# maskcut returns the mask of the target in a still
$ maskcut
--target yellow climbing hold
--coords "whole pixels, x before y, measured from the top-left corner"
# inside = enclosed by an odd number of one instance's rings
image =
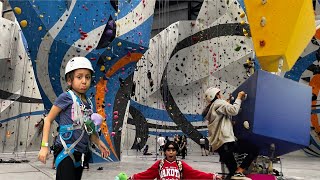
[[[247,34],[246,28],[245,30],[243,27],[243,34]]]
[[[39,26],[38,29],[40,32],[42,30],[42,26]]]
[[[243,11],[240,15],[241,18],[244,18],[245,17],[245,13]]]
[[[20,26],[23,28],[25,28],[27,25],[28,24],[26,20],[22,20],[21,22],[20,20]]]
[[[107,60],[111,60],[111,57],[107,57]]]
[[[41,18],[45,17],[41,14],[38,16]]]
[[[313,8],[312,1],[308,0],[281,0],[269,2],[262,5],[260,0],[245,0],[246,13],[250,26],[250,31],[257,57],[263,70],[274,72],[278,71],[279,60],[283,59],[283,65],[282,70],[287,71],[291,69],[307,45],[308,45],[316,30],[315,23],[315,16]],[[267,25],[265,23],[261,24],[261,16],[268,20]],[[289,3],[291,7],[287,7]]]
[[[245,24],[245,21],[242,21],[240,22],[242,26],[243,25]]]
[[[14,10],[15,13],[19,15],[23,12],[22,11],[21,8],[17,7],[15,7]]]
[[[123,44],[120,42],[119,41],[117,45],[120,46]]]
[[[105,66],[102,65],[100,69],[100,71],[104,71],[105,70]]]

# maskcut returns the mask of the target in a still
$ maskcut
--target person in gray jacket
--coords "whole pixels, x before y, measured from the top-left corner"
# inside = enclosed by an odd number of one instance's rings
[[[229,174],[227,178],[248,180],[248,178],[243,174],[244,170],[248,168],[254,159],[258,156],[259,150],[255,145],[251,143],[244,140],[237,140],[234,134],[233,129],[233,123],[231,118],[239,113],[240,107],[243,100],[245,99],[246,95],[243,91],[239,92],[237,98],[233,104],[230,104],[230,102],[222,99],[222,96],[219,88],[211,87],[206,90],[205,94],[205,98],[209,105],[203,111],[202,115],[208,122],[208,131],[209,135],[208,137],[209,143],[215,151],[219,152],[220,160],[225,163],[229,171]],[[248,154],[239,167],[237,165],[235,158],[233,154],[234,152],[240,153],[244,153]]]

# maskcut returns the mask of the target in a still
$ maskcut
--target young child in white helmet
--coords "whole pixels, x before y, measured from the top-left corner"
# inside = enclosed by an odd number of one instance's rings
[[[55,119],[59,126],[59,134],[54,144],[54,149],[56,173],[56,179],[81,179],[83,168],[81,164],[81,161],[88,148],[90,140],[97,145],[101,152],[101,155],[104,159],[110,155],[110,151],[100,139],[96,131],[96,126],[100,124],[103,118],[99,114],[93,113],[91,100],[87,98],[85,93],[89,89],[91,82],[91,78],[94,71],[91,63],[86,57],[74,57],[68,61],[65,70],[65,78],[70,90],[61,94],[55,101],[49,113],[44,121],[43,134],[41,149],[38,155],[38,158],[41,162],[46,163],[46,159],[49,151],[48,142],[50,128],[51,124]],[[60,117],[56,119],[57,115]]]
[[[208,131],[209,135],[208,139],[210,144],[214,150],[218,152],[220,156],[220,160],[225,163],[229,171],[229,176],[228,174],[227,179],[234,179],[251,180],[243,174],[244,170],[248,168],[254,159],[258,156],[259,150],[255,145],[251,143],[244,140],[236,140],[233,130],[233,123],[230,117],[237,115],[239,112],[242,101],[246,99],[246,95],[244,91],[239,92],[237,98],[233,104],[231,104],[227,101],[222,99],[222,97],[220,89],[213,87],[211,87],[206,90],[205,94],[205,98],[208,103],[208,105],[203,112],[202,115],[208,122]],[[240,153],[244,153],[248,154],[239,167],[237,165],[235,158],[233,154],[235,152]]]

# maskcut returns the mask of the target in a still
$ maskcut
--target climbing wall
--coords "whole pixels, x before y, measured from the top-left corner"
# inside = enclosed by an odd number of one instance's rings
[[[141,137],[143,145],[149,144],[151,152],[156,149],[155,139],[161,134],[172,138],[174,134],[188,135],[189,151],[200,151],[198,144],[200,135],[207,135],[206,123],[202,121],[200,114],[205,106],[203,94],[208,86],[217,86],[222,89],[225,98],[253,73],[245,68],[249,58],[255,60],[245,8],[243,1],[227,0],[220,1],[204,0],[196,21],[179,21],[172,24],[151,39],[149,36],[155,2],[150,0],[114,1],[80,1],[71,0],[54,3],[37,1],[11,1],[11,5],[29,45],[27,51],[23,44],[23,38],[17,25],[5,19],[0,19],[0,62],[0,101],[1,105],[0,120],[0,152],[34,151],[39,149],[41,138],[41,121],[57,95],[66,90],[62,71],[68,59],[80,55],[88,57],[93,63],[97,73],[89,94],[94,102],[96,110],[106,117],[101,137],[112,150],[111,158],[102,160],[94,150],[94,162],[119,160],[121,151],[135,148],[135,137]],[[310,116],[311,126],[311,146],[303,150],[309,155],[320,156],[320,124],[318,112],[320,60],[320,33],[318,29],[314,37],[291,70],[287,72],[282,72],[281,76],[313,87],[312,112]],[[316,24],[319,25],[320,6],[318,1],[313,1],[316,14]],[[259,69],[259,64],[254,60],[255,67]],[[127,107],[130,98],[130,108]]]
[[[150,47],[142,60],[138,62],[133,81],[136,85],[134,91],[134,97],[132,95],[130,111],[132,118],[132,123],[128,127],[132,139],[128,141],[128,148],[134,147],[134,137],[145,137],[142,141],[143,145],[148,144],[153,149],[155,149],[155,140],[158,135],[167,136],[171,138],[176,134],[186,134],[190,139],[188,142],[190,147],[194,147],[194,151],[199,151],[199,146],[194,143],[199,143],[199,139],[201,135],[207,136],[206,125],[200,114],[205,106],[203,91],[210,86],[217,86],[221,88],[225,97],[248,78],[246,70],[243,66],[246,62],[248,58],[253,58],[251,39],[243,29],[249,31],[246,17],[241,18],[240,15],[244,12],[243,7],[236,1],[208,1],[203,2],[198,18],[194,21],[180,21],[172,24],[155,36],[150,41]],[[134,126],[140,128],[135,130]]]
[[[1,56],[0,60],[1,64],[0,69],[0,105],[0,153],[5,152],[22,152],[39,150],[41,138],[41,131],[38,130],[42,123],[39,123],[43,117],[44,109],[39,91],[35,79],[31,61],[28,56],[25,48],[23,44],[23,37],[19,25],[9,20],[0,17],[0,41]]]
[[[150,150],[156,150],[155,140],[160,133],[171,138],[176,134],[186,134],[189,138],[189,149],[199,152],[199,134],[206,135],[206,128],[200,115],[204,107],[203,92],[208,86],[217,86],[221,88],[225,98],[252,74],[252,70],[244,67],[251,60],[256,69],[260,67],[255,55],[252,51],[253,47],[244,4],[243,0],[233,1],[204,1],[196,21],[180,21],[172,24],[151,39],[149,50],[145,53],[145,57],[138,63],[134,77],[135,86],[132,94],[130,110],[131,116],[128,121],[128,134],[133,134],[127,138],[126,146],[128,149],[135,148],[135,137],[142,137],[142,144],[151,146]],[[317,107],[319,88],[317,75],[320,71],[319,64],[319,29],[315,36],[304,51],[291,71],[282,72],[280,76],[313,86],[313,109],[310,120],[312,125],[311,136],[312,141],[309,148],[303,150],[309,154],[319,156],[319,132],[320,132]],[[319,16],[319,1],[312,1],[316,12],[317,20]],[[317,25],[320,24],[316,19]]]
[[[285,78],[288,78],[301,83],[306,84],[312,87],[312,104],[311,108],[312,110],[310,118],[311,124],[311,130],[310,134],[311,142],[309,147],[303,150],[309,155],[320,157],[320,128],[319,103],[320,98],[319,94],[320,86],[319,88],[320,80],[320,63],[319,65],[320,57],[320,32],[319,28],[320,20],[320,5],[319,1],[313,1],[316,18],[316,23],[317,29],[315,34],[311,41],[306,48],[290,71],[286,72],[282,74]]]
[[[111,156],[107,159],[101,158],[97,149],[93,149],[93,162],[110,161],[116,161],[120,160],[121,137],[125,136],[122,132],[122,125],[126,123],[126,108],[128,104],[129,97],[126,93],[125,89],[131,89],[132,83],[130,79],[132,73],[135,65],[140,59],[148,47],[149,43],[155,0],[145,1],[146,0],[132,1],[123,0],[115,1],[79,1],[75,0],[67,1],[16,1],[12,0],[10,3],[27,41],[32,65],[41,96],[46,112],[48,112],[57,96],[66,90],[66,84],[64,78],[64,68],[69,59],[75,56],[85,56],[90,59],[95,70],[95,76],[87,95],[92,99],[96,111],[106,119],[101,126],[101,138],[111,150]]]

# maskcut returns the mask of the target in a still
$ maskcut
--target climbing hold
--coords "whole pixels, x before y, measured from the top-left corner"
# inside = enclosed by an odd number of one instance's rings
[[[45,17],[41,14],[38,16],[41,18]]]
[[[107,60],[111,60],[111,57],[107,57]]]
[[[265,17],[262,17],[260,21],[260,25],[263,27],[266,25],[267,21]]]
[[[113,115],[114,113],[114,115],[118,115],[118,111],[114,111]]]
[[[23,28],[25,28],[27,25],[28,24],[26,20],[22,20],[21,22],[20,20],[20,26]]]
[[[247,34],[246,28],[245,30],[243,27],[243,34]]]
[[[42,30],[42,26],[39,26],[38,29],[40,32]]]
[[[111,132],[111,136],[114,137],[116,133],[115,132]]]
[[[21,8],[17,7],[15,7],[14,10],[15,13],[19,15],[23,12],[22,11]]]
[[[245,17],[245,13],[243,11],[240,15],[241,18],[244,18]]]
[[[105,66],[103,64],[100,68],[100,71],[104,71],[105,70]]]
[[[243,124],[244,128],[249,129],[250,127],[250,126],[248,121],[244,121]]]
[[[120,42],[118,42],[117,46],[121,46],[123,44]]]
[[[237,48],[236,46],[235,51],[239,51],[241,48],[241,46],[237,45]]]
[[[264,47],[266,44],[264,40],[261,40],[260,43],[260,47]]]
[[[114,115],[113,119],[114,117],[114,120],[117,120],[119,118],[118,115]]]
[[[263,5],[267,3],[267,0],[261,0],[261,2]]]
[[[245,24],[245,21],[241,21],[240,24],[243,25]]]
[[[314,37],[318,40],[320,40],[320,29],[317,29],[315,34]]]

